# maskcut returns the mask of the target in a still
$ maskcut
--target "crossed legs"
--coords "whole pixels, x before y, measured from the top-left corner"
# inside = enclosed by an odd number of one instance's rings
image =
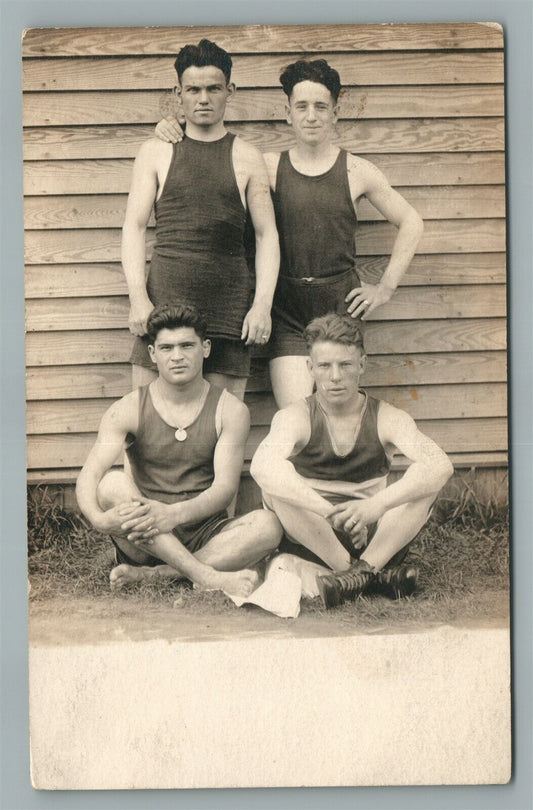
[[[154,537],[152,543],[139,546],[122,536],[113,538],[117,544],[137,565],[121,564],[112,569],[110,576],[111,587],[120,587],[126,583],[156,576],[170,578],[188,576],[204,587],[219,588],[234,595],[248,596],[258,584],[258,572],[249,569],[278,546],[281,536],[281,528],[276,516],[266,510],[256,510],[229,523],[192,556],[173,533],[163,533]],[[98,487],[98,497],[101,508],[105,509],[142,497],[131,478],[121,471],[111,471],[105,475]],[[152,556],[162,560],[162,565],[151,567],[146,565]],[[188,572],[183,571],[184,560],[187,564]],[[198,577],[191,574],[191,569]]]
[[[277,498],[265,496],[265,505],[274,511],[288,536],[294,541],[306,547],[318,556],[331,568],[336,571],[342,571],[348,569],[351,563],[350,554],[340,542],[326,519],[302,507],[293,506]],[[380,570],[416,536],[427,520],[435,496],[430,496],[390,509],[380,520],[373,538],[360,557],[376,570]]]

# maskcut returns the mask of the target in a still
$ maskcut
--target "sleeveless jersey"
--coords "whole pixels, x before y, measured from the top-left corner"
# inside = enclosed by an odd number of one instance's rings
[[[324,412],[319,404],[315,393],[306,398],[309,410],[311,429],[310,439],[306,446],[291,459],[297,472],[304,477],[319,480],[358,484],[384,477],[390,472],[390,462],[379,439],[377,428],[377,419],[380,401],[368,395],[365,391],[361,391],[366,398],[359,430],[353,448],[345,455],[339,455],[334,449]]]
[[[160,197],[155,204],[156,228],[156,242],[147,282],[147,291],[152,302],[156,305],[179,299],[196,305],[207,318],[210,336],[240,339],[243,320],[249,308],[251,291],[251,279],[245,255],[244,240],[246,212],[241,199],[235,175],[232,158],[234,135],[227,132],[222,139],[212,142],[202,142],[185,137],[181,143],[175,144],[167,177]]]
[[[332,276],[354,269],[356,261],[355,232],[357,218],[350,192],[347,170],[347,152],[341,149],[334,165],[326,172],[317,176],[308,176],[300,173],[292,165],[288,151],[281,153],[276,176],[276,188],[273,198],[281,251],[280,275],[296,278],[312,277],[317,278]]]
[[[209,488],[214,480],[213,458],[217,440],[216,411],[223,390],[210,385],[203,407],[194,422],[186,428],[188,437],[182,443],[175,439],[176,428],[168,425],[154,408],[148,385],[139,388],[139,422],[137,435],[128,437],[127,455],[130,462],[134,481],[144,496],[168,504],[188,500]]]

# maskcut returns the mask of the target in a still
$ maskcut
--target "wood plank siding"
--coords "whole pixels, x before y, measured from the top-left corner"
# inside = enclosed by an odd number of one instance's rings
[[[232,53],[237,94],[228,111],[228,128],[265,151],[287,149],[294,141],[284,118],[284,96],[277,80],[283,67],[300,56],[326,58],[340,73],[343,85],[336,143],[374,162],[423,217],[426,229],[414,260],[392,301],[375,312],[366,329],[369,360],[363,383],[375,394],[409,411],[425,431],[444,447],[458,466],[505,466],[507,457],[506,262],[503,35],[497,25],[464,23],[411,25],[257,26],[206,28],[37,29],[28,31],[23,39],[25,240],[28,464],[30,482],[72,482],[94,439],[100,417],[113,400],[131,390],[131,372],[127,361],[132,341],[127,328],[128,299],[120,262],[120,235],[134,157],[156,122],[173,108],[173,58],[182,45],[208,36]],[[375,283],[385,268],[396,231],[364,200],[358,208],[358,269],[363,280]],[[247,461],[268,428],[274,409],[265,350],[256,350],[246,396],[252,415],[252,429],[246,452]],[[153,221],[148,234],[148,255],[153,244]]]

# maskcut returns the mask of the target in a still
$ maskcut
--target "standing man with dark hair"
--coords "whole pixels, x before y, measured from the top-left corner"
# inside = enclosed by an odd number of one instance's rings
[[[273,390],[279,407],[283,407],[311,393],[312,381],[307,370],[307,351],[303,335],[306,324],[314,318],[332,311],[365,319],[378,307],[390,299],[411,261],[423,230],[422,219],[408,202],[393,188],[380,170],[370,162],[333,145],[341,86],[339,74],[324,59],[299,60],[286,68],[279,79],[288,99],[286,112],[296,140],[295,146],[286,152],[265,154],[274,200],[281,250],[280,274],[274,302],[270,368]],[[356,270],[356,244],[357,204],[364,196],[398,231],[386,269],[378,285],[361,283]],[[157,125],[156,133],[163,137],[174,139],[181,137],[180,131],[170,119]]]
[[[123,231],[122,260],[130,297],[130,329],[137,337],[132,356],[134,387],[155,378],[155,371],[147,350],[146,321],[153,307],[178,298],[196,305],[206,316],[213,348],[205,370],[207,378],[222,387],[227,387],[242,399],[250,366],[250,345],[266,343],[271,333],[271,307],[279,266],[279,247],[267,173],[263,158],[256,148],[226,131],[224,123],[225,109],[236,91],[231,79],[231,58],[224,50],[206,39],[197,45],[188,45],[181,50],[175,62],[179,85],[177,89],[187,124],[187,133],[182,142],[173,146],[155,138],[144,143],[135,162]],[[256,246],[254,299],[250,307],[251,280],[245,256],[244,235],[247,210],[254,226]],[[146,228],[155,203],[156,238],[148,279],[145,279]]]
[[[248,569],[277,547],[282,532],[275,516],[262,509],[230,521],[226,510],[238,489],[250,419],[246,406],[233,395],[212,385],[203,377],[202,368],[211,348],[205,321],[193,307],[179,304],[153,309],[147,323],[150,356],[159,371],[156,379],[113,404],[102,418],[98,436],[78,478],[76,491],[80,509],[96,529],[109,534],[116,548],[116,565],[109,576],[112,588],[153,577],[187,577],[203,588],[218,589],[243,598],[249,596],[258,584],[258,572]],[[113,468],[125,445],[131,474]]]
[[[295,551],[300,547],[312,552],[312,559],[330,567],[335,573],[318,577],[318,588],[327,607],[333,607],[377,585],[401,594],[413,589],[416,572],[409,567],[384,568],[391,562],[399,562],[406,548],[426,522],[433,501],[452,473],[453,467],[445,454],[431,439],[420,432],[413,420],[407,413],[372,397],[358,385],[366,360],[359,325],[348,316],[332,314],[315,320],[306,328],[305,337],[309,349],[308,366],[317,392],[274,415],[270,433],[258,448],[252,461],[251,472],[261,488],[266,506],[274,511],[293,544],[284,550]],[[396,451],[402,453],[411,463],[401,479],[387,487],[391,458]]]

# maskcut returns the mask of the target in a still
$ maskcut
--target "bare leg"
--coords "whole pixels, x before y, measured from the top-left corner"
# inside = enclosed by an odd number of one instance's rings
[[[149,368],[135,364],[132,364],[132,389],[134,390],[140,387],[148,384],[154,381],[158,377],[157,372]]]
[[[278,408],[284,408],[293,403],[310,395],[313,389],[313,382],[307,366],[307,356],[284,356],[270,360],[270,374],[272,386]]]
[[[254,564],[277,546],[281,535],[281,529],[277,520],[264,510],[258,510],[233,522],[194,555],[190,554],[172,533],[156,535],[152,543],[140,548],[124,538],[115,538],[119,547],[142,566],[150,554],[167,563],[156,568],[121,565],[111,571],[110,580],[112,586],[119,587],[126,582],[157,576],[175,577],[181,573],[193,579],[205,587],[219,588],[235,595],[248,596],[258,584],[257,571],[242,570],[245,565]],[[98,494],[102,508],[108,508],[112,505],[134,499],[140,495],[132,480],[120,472],[114,471],[107,474],[100,484]],[[195,579],[191,574],[191,560],[196,561],[193,570],[198,573]],[[184,561],[188,570],[183,567]]]
[[[306,509],[289,504],[279,499],[264,495],[265,504],[274,511],[287,534],[291,539],[309,549],[334,570],[338,571],[345,570],[350,566],[350,555],[337,538],[332,528],[326,519]]]
[[[238,377],[220,373],[213,372],[211,373],[206,373],[205,378],[212,384],[220,388],[226,389],[243,402],[246,387],[247,379],[246,377]]]
[[[435,497],[432,496],[396,507],[386,512],[379,522],[377,530],[372,539],[360,558],[377,570],[383,568],[395,554],[407,545],[417,534],[427,521],[430,509]]]

